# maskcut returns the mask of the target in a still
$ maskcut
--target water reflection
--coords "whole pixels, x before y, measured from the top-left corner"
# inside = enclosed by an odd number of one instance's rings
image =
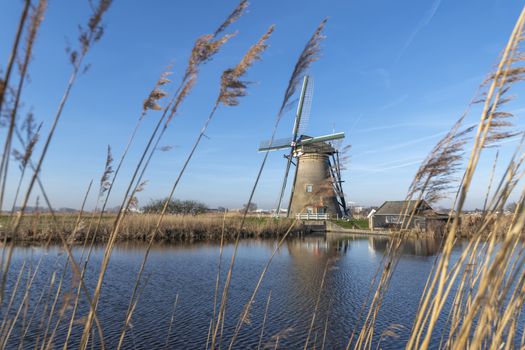
[[[389,242],[389,238],[357,235],[326,234],[287,241],[285,248],[291,262],[286,268],[289,277],[283,291],[281,308],[289,315],[303,315],[308,321],[314,306],[319,301],[319,309],[317,313],[319,320],[329,319],[331,323],[337,325],[334,333],[338,335],[329,339],[330,348],[345,348],[348,336],[357,322],[362,303],[367,297],[372,281]],[[400,250],[401,260],[392,282],[392,290],[387,293],[384,302],[383,310],[377,324],[378,329],[385,329],[394,323],[404,325],[409,329],[411,325],[407,321],[416,310],[424,283],[432,266],[434,256],[439,252],[441,240],[435,239],[406,240]],[[407,336],[402,334],[398,341],[389,340],[382,344],[382,348],[401,348]],[[295,324],[308,328],[303,319]],[[296,344],[292,342],[287,344],[293,347]]]
[[[401,245],[400,250],[401,254],[405,255],[426,256],[432,256],[436,255],[439,251],[441,244],[442,240],[438,238],[422,238],[420,239],[408,239]],[[380,237],[369,237],[368,240],[370,248],[377,252],[385,252],[387,248],[389,240],[388,238]]]
[[[351,249],[353,245],[363,241],[368,241],[368,246],[371,251],[378,253],[384,253],[386,250],[390,241],[390,237],[380,236],[348,235],[333,234],[329,233],[325,235],[312,236],[301,239],[291,240],[285,243],[290,255],[299,258],[311,255],[317,257],[325,256],[329,258],[332,258],[347,254]],[[403,255],[426,256],[433,256],[439,253],[442,241],[440,238],[422,238],[418,239],[408,239],[400,246],[400,253]]]
[[[324,347],[328,349],[345,348],[362,306],[387,245],[389,238],[333,234],[287,240],[275,257],[261,286],[250,315],[251,322],[245,326],[236,343],[238,349],[257,348],[267,297],[272,292],[263,344],[272,346],[278,334],[280,348],[303,348],[316,304],[318,306],[311,339],[321,339],[327,319],[330,323]],[[205,348],[210,318],[213,313],[213,302],[219,255],[218,243],[200,243],[185,245],[156,245],[152,249],[145,272],[147,282],[132,321],[134,326],[126,337],[126,347],[155,348],[164,346],[171,318],[174,298],[179,295],[175,324],[169,342],[171,348]],[[378,318],[378,334],[393,323],[409,326],[426,280],[440,243],[434,240],[412,240],[403,245],[401,258]],[[146,248],[139,244],[121,244],[116,247],[106,277],[98,315],[105,331],[106,346],[111,349],[116,345],[135,278]],[[278,243],[273,240],[243,240],[239,247],[227,308],[223,338],[226,345],[267,261]],[[65,257],[60,248],[28,248],[18,247],[13,258],[13,272],[9,277],[8,285],[14,284],[20,267],[26,260],[43,258],[39,273],[35,279],[31,300],[37,300],[42,290],[46,289],[57,265],[64,266]],[[104,253],[104,247],[96,247],[86,275],[86,284],[91,291],[95,286],[98,269]],[[224,248],[220,284],[224,283],[234,246],[228,243]],[[401,348],[406,340],[406,334],[400,334],[400,338],[382,342],[381,348]],[[62,348],[67,326],[66,321],[58,328],[55,347]],[[75,323],[70,347],[77,348],[83,325]],[[32,328],[24,344],[30,344],[40,332],[38,322]],[[16,329],[8,346],[17,347],[20,331]],[[89,308],[83,301],[77,318],[81,319]],[[71,293],[67,280],[64,293]],[[80,248],[74,254],[80,256]]]

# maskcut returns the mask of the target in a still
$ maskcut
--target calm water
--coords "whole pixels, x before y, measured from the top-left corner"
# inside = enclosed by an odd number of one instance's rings
[[[235,348],[257,348],[267,297],[272,292],[262,345],[272,349],[278,336],[280,348],[303,348],[318,295],[320,302],[311,341],[321,345],[325,324],[328,316],[328,324],[325,349],[344,348],[355,324],[372,279],[383,255],[387,242],[385,238],[325,236],[291,240],[286,242],[273,261],[251,312],[250,323],[244,326]],[[144,287],[139,305],[133,316],[132,327],[126,337],[126,348],[164,348],[167,339],[169,348],[205,348],[209,324],[213,311],[213,297],[219,257],[219,247],[215,244],[194,244],[155,247],[150,255],[145,276],[147,283]],[[409,328],[425,282],[434,262],[439,242],[431,240],[410,241],[403,249],[404,253],[394,275],[390,289],[382,306],[378,322],[378,334],[394,323]],[[115,249],[107,275],[98,313],[108,348],[114,347],[118,339],[136,275],[144,253],[144,246],[122,245]],[[235,267],[224,329],[223,342],[227,345],[238,317],[252,292],[258,277],[277,243],[273,241],[248,240],[241,243]],[[52,271],[62,272],[65,259],[59,248],[28,248],[18,247],[15,253],[12,273],[8,282],[11,289],[24,260],[27,267],[31,261],[35,264],[43,256],[42,262],[31,292],[28,319],[41,294],[46,299]],[[38,330],[43,306],[39,306],[23,345],[31,346],[42,332]],[[88,267],[87,282],[92,291],[103,250],[99,247]],[[399,338],[382,339],[381,348],[403,348],[409,329],[398,331]],[[70,344],[75,349],[82,329],[82,316],[86,314],[86,305],[82,305]],[[59,324],[55,347],[62,346],[68,321]],[[20,321],[13,331],[8,347],[18,346],[20,339]],[[225,246],[222,273],[225,277],[233,246]],[[167,337],[175,299],[178,296],[172,333]],[[327,269],[324,289],[320,288],[325,265]],[[72,283],[65,282],[64,293],[70,292]],[[462,249],[460,244],[455,251],[456,256]],[[439,340],[438,333],[434,341],[436,345]]]

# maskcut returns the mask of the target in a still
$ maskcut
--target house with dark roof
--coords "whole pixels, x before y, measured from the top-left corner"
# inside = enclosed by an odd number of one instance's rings
[[[407,228],[416,229],[420,231],[428,231],[427,228],[432,228],[432,231],[441,231],[434,233],[442,234],[441,229],[448,219],[448,215],[444,215],[434,211],[426,201],[410,200],[412,201],[387,201],[383,203],[369,219],[369,225],[371,229],[391,229],[400,228],[402,224],[406,226],[412,213],[414,214]]]

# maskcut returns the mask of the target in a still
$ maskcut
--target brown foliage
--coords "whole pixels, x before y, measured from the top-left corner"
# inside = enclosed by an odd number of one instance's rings
[[[260,38],[258,42],[249,49],[238,65],[233,68],[228,69],[223,72],[221,79],[220,93],[218,99],[222,104],[230,106],[235,106],[239,104],[239,98],[246,95],[247,82],[239,80],[246,72],[249,67],[257,60],[261,59],[261,53],[269,46],[265,43],[274,31],[274,26],[272,25],[264,35]]]
[[[328,19],[324,19],[319,25],[311,37],[306,44],[296,63],[285,92],[283,100],[280,108],[279,115],[281,115],[287,108],[291,98],[294,95],[302,77],[308,69],[311,63],[319,59],[319,55],[321,50],[320,45],[321,41],[326,37],[323,34],[323,29]]]
[[[69,242],[80,244],[87,238],[92,239],[97,242],[106,242],[111,232],[114,216],[110,215],[105,216],[100,227],[94,238],[94,227],[88,223],[93,219],[90,215],[82,217],[81,224],[76,224],[76,215],[68,214],[58,215],[59,223],[58,228],[53,222],[52,218],[47,214],[29,215],[23,220],[20,232],[15,239],[21,242],[38,242],[59,241],[57,229],[67,236]],[[219,240],[223,231],[223,215],[205,214],[196,216],[188,215],[166,215],[162,221],[154,241],[163,242],[195,241],[206,240]],[[118,236],[117,241],[146,241],[150,239],[148,235],[158,223],[159,214],[134,214],[127,217]],[[268,238],[279,237],[285,233],[293,220],[274,220],[270,218],[260,218],[254,217],[248,219],[240,234],[247,238]],[[233,240],[239,229],[240,215],[232,213],[227,216],[224,222],[225,240]],[[303,229],[300,224],[296,222],[292,233],[300,233]]]
[[[248,7],[249,3],[247,0],[242,0],[238,5],[222,24],[217,29],[214,34],[215,37],[222,33],[226,28],[240,18],[243,14],[247,7]]]

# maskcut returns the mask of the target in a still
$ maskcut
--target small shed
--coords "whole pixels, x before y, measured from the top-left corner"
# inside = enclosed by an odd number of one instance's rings
[[[370,225],[371,229],[393,229],[400,228],[402,224],[406,225],[412,213],[414,214],[408,228],[416,229],[420,231],[428,231],[427,228],[434,232],[439,230],[439,235],[442,234],[441,229],[448,219],[448,215],[444,215],[434,211],[426,201],[411,200],[411,201],[385,201],[370,218]]]

